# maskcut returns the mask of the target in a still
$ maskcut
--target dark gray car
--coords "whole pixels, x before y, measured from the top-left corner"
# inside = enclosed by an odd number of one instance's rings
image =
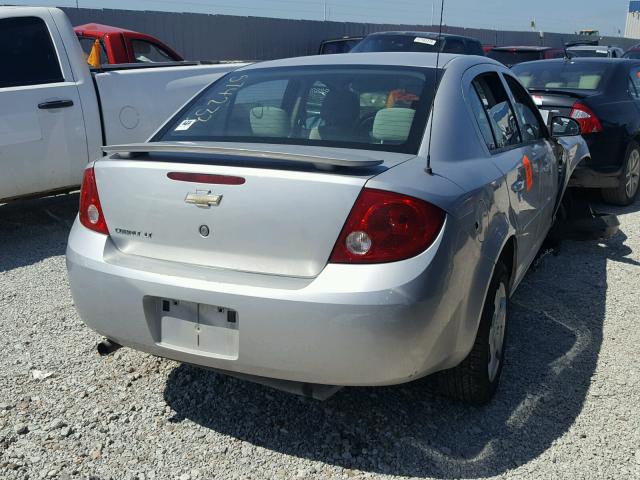
[[[368,35],[355,46],[350,52],[355,53],[390,52],[413,52],[434,53],[439,51],[443,53],[473,55],[485,56],[481,43],[476,39],[464,36],[415,31],[390,31],[388,32],[379,32]]]

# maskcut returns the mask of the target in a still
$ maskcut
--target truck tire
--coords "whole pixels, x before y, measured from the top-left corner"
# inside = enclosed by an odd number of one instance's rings
[[[625,155],[622,172],[620,178],[619,186],[615,188],[605,189],[602,190],[602,196],[605,202],[614,205],[627,206],[633,203],[638,193],[638,189],[640,177],[640,145],[634,141],[629,146]]]
[[[502,263],[497,263],[487,294],[479,327],[472,350],[462,363],[452,369],[440,372],[437,384],[441,393],[451,398],[473,406],[479,406],[488,403],[494,395],[497,389],[504,362],[505,344],[510,307],[509,276],[507,269]]]

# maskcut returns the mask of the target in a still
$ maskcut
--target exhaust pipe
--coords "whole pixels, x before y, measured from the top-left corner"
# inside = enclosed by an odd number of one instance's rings
[[[105,340],[97,344],[97,351],[100,356],[107,356],[122,348],[122,345],[114,342],[109,339],[105,339]]]

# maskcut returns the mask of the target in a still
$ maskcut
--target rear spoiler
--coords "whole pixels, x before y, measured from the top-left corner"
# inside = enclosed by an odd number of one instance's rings
[[[585,98],[590,96],[598,92],[595,90],[589,90],[579,91],[573,90],[553,89],[529,88],[528,90],[530,94],[537,94],[560,95],[567,96],[579,99]]]
[[[312,164],[319,166],[335,166],[353,168],[362,168],[380,166],[385,161],[366,157],[353,157],[349,159],[324,156],[288,153],[238,148],[214,146],[185,142],[151,142],[122,145],[103,146],[102,150],[108,154],[126,154],[132,156],[148,153],[186,153],[220,155],[236,157],[249,157]]]

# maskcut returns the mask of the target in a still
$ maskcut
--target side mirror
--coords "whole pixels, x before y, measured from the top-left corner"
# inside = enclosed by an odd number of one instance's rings
[[[552,118],[551,125],[551,136],[555,138],[581,135],[581,128],[579,123],[575,120],[571,118],[567,117],[560,116],[556,116]]]

